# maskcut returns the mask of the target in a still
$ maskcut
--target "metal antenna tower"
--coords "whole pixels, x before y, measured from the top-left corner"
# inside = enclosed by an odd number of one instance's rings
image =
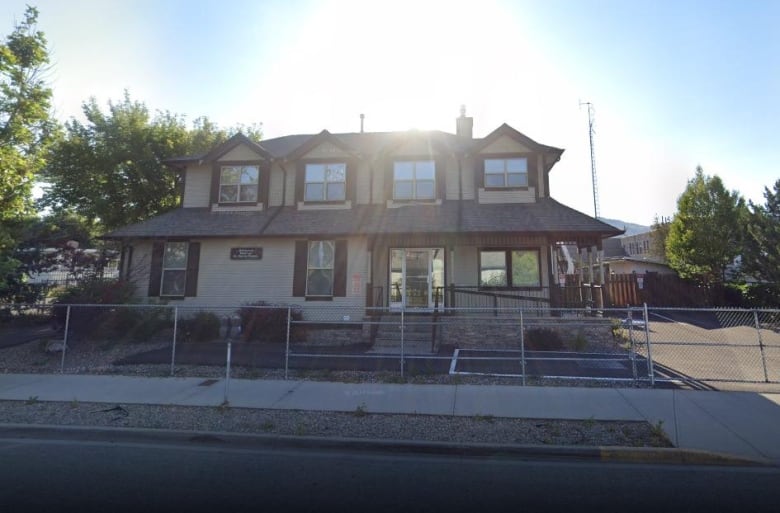
[[[579,105],[587,105],[589,133],[590,152],[592,179],[592,186],[594,210],[594,217],[598,219],[600,217],[598,191],[598,183],[595,158],[594,145],[594,108],[592,102],[580,102]]]

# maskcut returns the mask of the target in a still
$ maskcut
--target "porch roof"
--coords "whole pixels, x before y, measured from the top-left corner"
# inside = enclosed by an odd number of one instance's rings
[[[299,210],[294,207],[275,207],[259,212],[213,212],[206,208],[181,208],[145,221],[115,230],[105,235],[106,239],[141,238],[259,236],[275,237],[375,235],[390,234],[450,234],[517,233],[545,234],[551,236],[589,236],[604,238],[622,234],[620,230],[568,207],[550,198],[543,198],[534,203],[500,204],[480,204],[475,201],[445,201],[440,204],[415,204],[392,208],[381,205],[359,205],[350,209],[332,210]]]

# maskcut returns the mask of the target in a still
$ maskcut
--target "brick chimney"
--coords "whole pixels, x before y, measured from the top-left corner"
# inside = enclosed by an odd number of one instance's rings
[[[456,133],[457,135],[466,139],[473,139],[473,117],[466,117],[466,109],[465,105],[462,105],[460,111],[460,117],[456,118]]]

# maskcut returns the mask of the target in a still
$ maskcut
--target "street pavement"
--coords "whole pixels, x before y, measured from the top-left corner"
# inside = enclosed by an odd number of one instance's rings
[[[359,408],[369,412],[471,416],[477,415],[515,418],[644,421],[660,426],[678,449],[709,452],[762,461],[780,466],[780,394],[772,393],[702,391],[663,389],[558,387],[349,383],[291,380],[205,380],[201,378],[159,378],[91,375],[1,374],[0,379],[0,400],[27,400],[33,397],[40,401],[67,401],[198,406],[218,406],[228,400],[230,407],[354,412]]]

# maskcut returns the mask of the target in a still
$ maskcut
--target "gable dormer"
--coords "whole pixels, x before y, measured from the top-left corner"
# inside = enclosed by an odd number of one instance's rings
[[[357,186],[360,173],[359,169],[360,163],[356,151],[326,129],[308,140],[287,156],[287,160],[295,163],[295,205],[299,210],[314,209],[350,209],[357,200]]]
[[[549,184],[548,173],[553,164],[558,160],[563,150],[537,143],[505,123],[479,142],[474,149],[475,163],[474,178],[478,202],[483,203],[531,203],[540,198],[549,196]]]
[[[230,138],[203,157],[202,162],[211,166],[210,207],[212,211],[252,210],[262,210],[267,207],[269,199],[270,172],[272,159],[271,154],[259,144],[240,133]]]
[[[395,207],[412,204],[427,203],[439,204],[447,198],[448,168],[451,159],[452,151],[442,139],[433,132],[421,132],[411,131],[398,136],[383,147],[378,158],[380,167],[384,170],[382,184],[387,207]]]

